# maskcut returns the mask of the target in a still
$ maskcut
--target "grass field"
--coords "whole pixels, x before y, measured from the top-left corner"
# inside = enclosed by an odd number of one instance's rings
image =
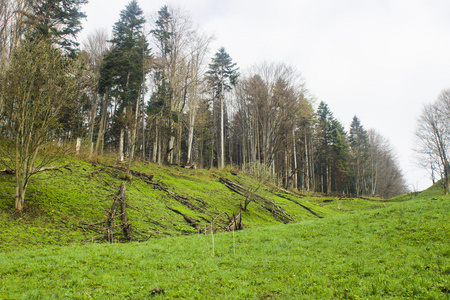
[[[147,212],[146,218],[156,220],[166,227],[153,228],[166,233],[143,242],[113,243],[87,242],[93,233],[82,229],[76,222],[51,212],[51,208],[60,210],[65,216],[92,221],[101,217],[110,203],[105,200],[88,202],[85,208],[79,205],[90,199],[96,199],[115,192],[121,175],[109,171],[98,177],[98,182],[88,179],[88,174],[99,168],[76,161],[78,167],[62,172],[61,176],[42,175],[53,181],[51,186],[34,183],[32,189],[34,212],[20,216],[13,214],[5,196],[9,191],[2,190],[0,217],[0,299],[304,299],[450,299],[450,198],[440,194],[440,190],[429,190],[411,200],[401,198],[390,201],[305,196],[296,200],[325,216],[318,218],[307,213],[305,209],[283,198],[275,198],[296,220],[287,225],[269,216],[254,203],[250,204],[245,231],[184,235],[187,227],[179,216],[163,210],[163,204],[178,205],[172,198],[137,180],[135,190],[129,185],[130,201]],[[153,169],[154,177],[173,191],[205,202],[209,209],[204,212],[205,219],[227,208],[226,201],[231,195],[214,177],[229,176],[238,182],[234,175],[201,171],[162,167]],[[130,217],[135,227],[145,233],[151,230],[141,213],[135,211]],[[213,188],[217,197],[207,202],[201,193],[210,193]],[[84,191],[79,187],[84,184],[89,190],[94,184],[99,184],[95,192]],[[199,219],[202,213],[177,206]],[[68,184],[66,180],[75,174],[82,179]],[[268,188],[264,193],[266,197],[274,197]],[[146,202],[142,195],[147,193],[152,194]],[[151,210],[156,210],[160,216],[151,215]],[[54,188],[65,183],[66,189]],[[214,199],[220,204],[214,207]]]

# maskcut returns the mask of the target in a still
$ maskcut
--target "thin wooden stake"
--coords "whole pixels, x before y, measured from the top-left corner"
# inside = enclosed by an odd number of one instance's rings
[[[215,246],[214,239],[213,226],[213,222],[211,222],[211,228],[212,244],[212,256],[214,259]]]
[[[235,248],[235,231],[233,228],[233,245],[234,257],[236,255]]]

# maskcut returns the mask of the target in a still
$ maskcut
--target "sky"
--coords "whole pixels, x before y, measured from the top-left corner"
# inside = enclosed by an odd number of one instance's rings
[[[178,7],[190,14],[194,23],[201,31],[215,37],[212,47],[211,58],[222,45],[244,73],[251,66],[265,62],[274,63],[284,63],[294,67],[303,77],[307,88],[318,102],[325,101],[334,115],[348,130],[355,114],[366,129],[373,129],[388,139],[397,156],[410,190],[423,190],[432,184],[428,173],[418,166],[419,159],[413,150],[415,146],[414,133],[418,117],[424,105],[433,102],[443,90],[450,87],[450,1],[443,0],[241,0],[137,0],[147,16],[153,15],[164,5]],[[112,25],[119,20],[119,15],[129,1],[111,0],[91,0],[83,9],[87,16],[80,39],[102,27],[112,33]]]

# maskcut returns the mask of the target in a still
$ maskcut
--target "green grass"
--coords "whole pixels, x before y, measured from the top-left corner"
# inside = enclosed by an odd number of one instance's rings
[[[200,221],[199,227],[210,226],[210,221],[221,214],[216,223],[224,225],[228,216],[238,211],[243,198],[225,187],[217,178],[225,177],[238,183],[248,181],[243,174],[233,175],[226,171],[187,170],[179,167],[137,163],[132,166],[134,170],[154,174],[154,180],[173,192],[186,198],[195,208],[187,206],[171,195],[136,177],[126,183],[129,218],[135,243],[119,244],[120,234],[116,235],[115,244],[106,244],[101,233],[84,224],[103,221],[126,174],[107,167],[93,176],[93,172],[104,167],[66,156],[58,165],[73,164],[70,168],[41,173],[33,179],[28,192],[24,214],[15,213],[12,202],[13,188],[10,177],[0,174],[0,299],[149,299],[267,299],[450,299],[450,196],[444,196],[438,186],[432,187],[415,198],[405,195],[393,199],[328,197],[306,193],[294,196],[272,186],[265,186],[258,191],[259,195],[274,201],[294,218],[286,225],[257,203],[250,203],[248,211],[243,213],[244,230],[233,233],[214,233],[214,243],[211,234],[199,234],[183,217],[166,207],[170,207]],[[164,289],[164,293],[156,293],[156,288]]]
[[[290,224],[256,228],[235,232],[234,244],[232,233],[214,234],[215,254],[212,258],[212,239],[210,235],[198,235],[166,238],[142,243],[120,244],[97,244],[68,247],[56,247],[38,250],[17,250],[13,252],[0,254],[0,299],[146,299],[152,296],[152,290],[157,287],[164,290],[165,294],[155,294],[154,299],[378,299],[450,299],[450,251],[449,244],[450,228],[449,224],[450,202],[448,196],[437,200],[420,198],[381,209]]]

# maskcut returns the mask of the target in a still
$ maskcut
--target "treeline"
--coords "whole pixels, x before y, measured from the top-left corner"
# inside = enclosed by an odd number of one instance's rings
[[[387,141],[373,130],[366,131],[358,119],[354,118],[348,133],[323,101],[316,110],[299,74],[291,67],[284,64],[260,64],[242,74],[225,49],[221,47],[211,58],[210,50],[211,37],[202,33],[193,23],[189,15],[179,9],[163,6],[149,21],[136,1],[131,1],[122,12],[112,31],[112,36],[102,30],[90,34],[80,49],[75,38],[81,28],[79,20],[85,16],[79,10],[86,0],[6,0],[1,3],[0,14],[2,21],[0,30],[1,84],[0,94],[1,130],[3,144],[3,165],[10,164],[14,170],[31,170],[22,174],[25,190],[37,152],[45,143],[54,141],[70,143],[81,137],[91,158],[106,153],[114,153],[120,161],[130,163],[137,159],[162,164],[196,165],[201,168],[233,166],[243,168],[254,163],[265,165],[273,181],[286,187],[329,193],[391,196],[405,191],[405,184],[395,156]],[[32,147],[25,151],[22,165],[12,163],[16,154],[27,147]],[[30,109],[46,112],[41,115],[25,117],[18,122],[17,115],[26,116]],[[35,71],[32,67],[44,62],[54,62],[51,67],[44,64]],[[12,84],[19,79],[23,84]],[[42,72],[47,75],[39,79]],[[16,151],[10,151],[13,144]]]

